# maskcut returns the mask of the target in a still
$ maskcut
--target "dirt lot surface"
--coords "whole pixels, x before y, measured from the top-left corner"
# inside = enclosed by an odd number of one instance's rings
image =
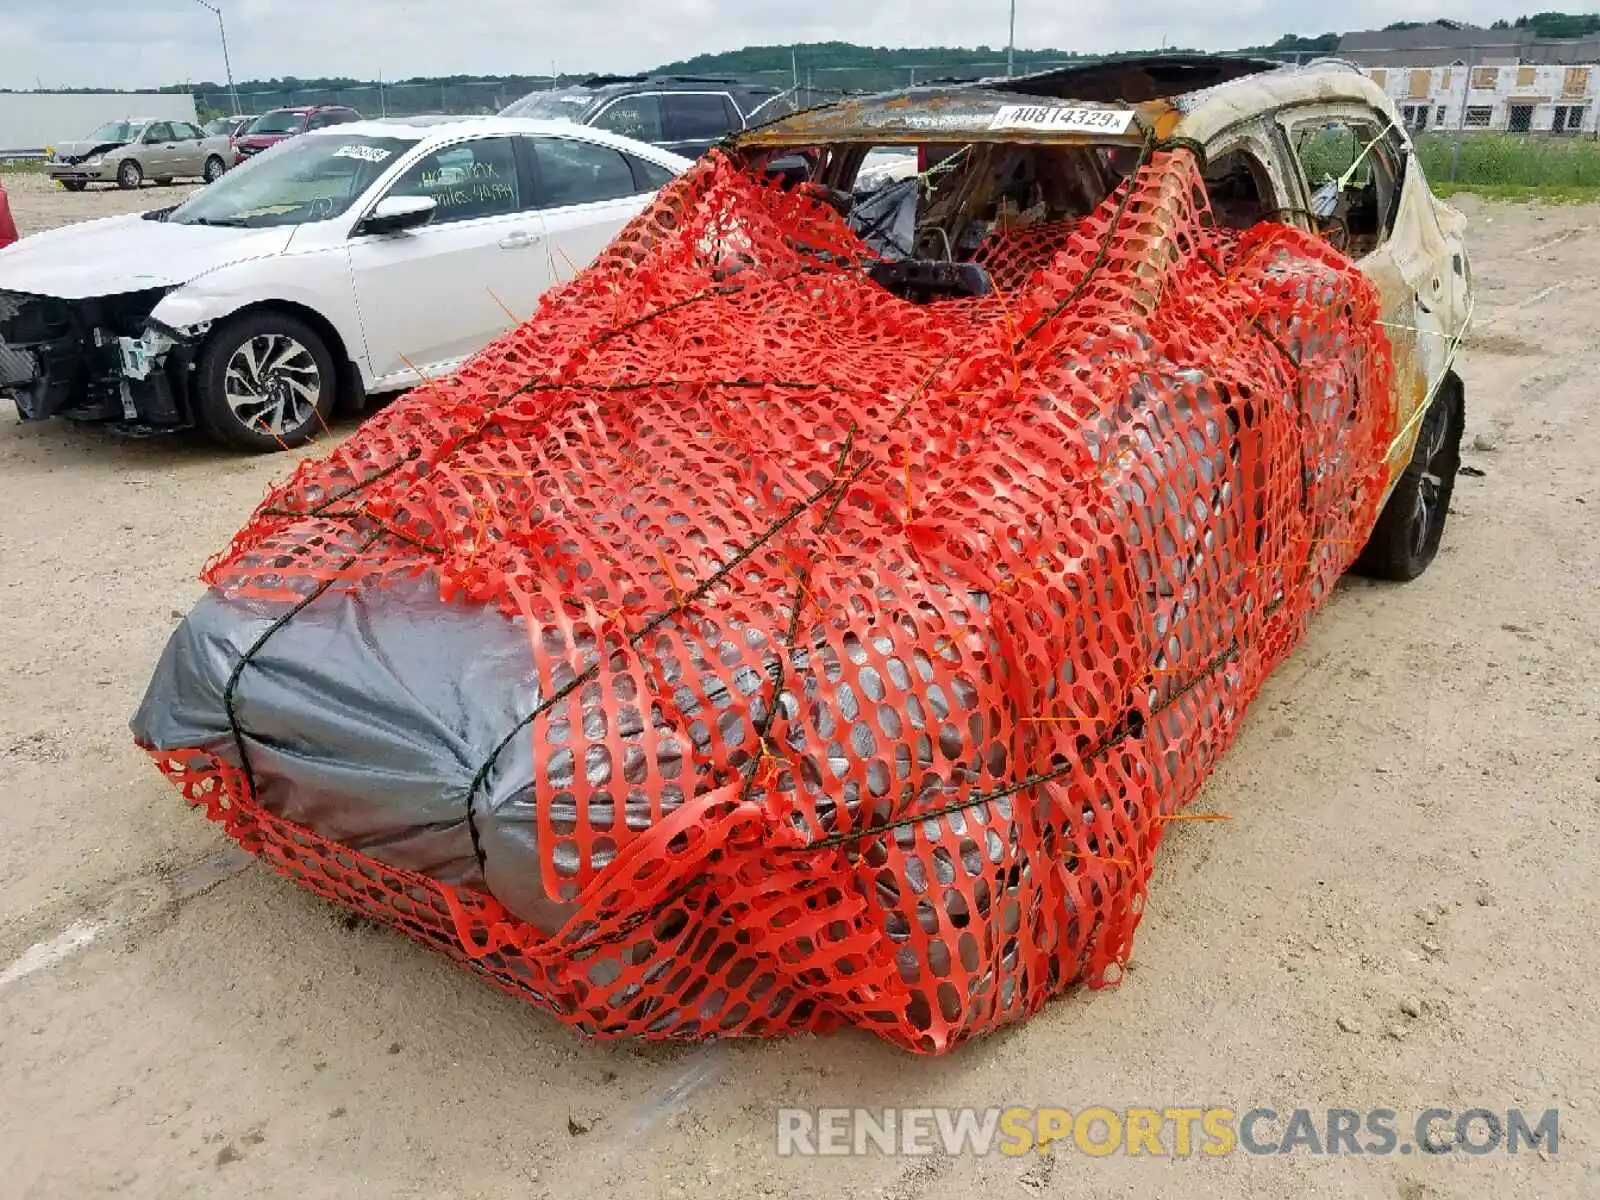
[[[6,174],[0,181],[5,187],[19,231],[24,236],[61,225],[107,216],[159,208],[178,203],[196,190],[197,185],[177,185],[164,187],[148,184],[135,192],[125,192],[111,185],[92,185],[82,193],[69,194],[40,173]]]
[[[1232,821],[1181,826],[1165,840],[1131,969],[1120,988],[1058,1001],[1027,1025],[927,1062],[858,1036],[705,1046],[592,1045],[403,939],[344,917],[256,864],[242,863],[131,746],[125,725],[174,620],[201,594],[195,575],[288,464],[281,458],[239,459],[186,440],[127,442],[92,429],[0,423],[0,1004],[0,1193],[11,1196],[402,1195],[430,1196],[859,1197],[948,1200],[973,1196],[1380,1197],[1600,1196],[1600,749],[1600,632],[1599,209],[1489,206],[1468,201],[1481,301],[1464,366],[1469,402],[1468,463],[1486,474],[1460,480],[1442,555],[1424,579],[1403,588],[1348,580],[1265,692],[1198,805]],[[1560,1110],[1559,1154],[1352,1157],[1088,1158],[1068,1147],[1024,1158],[778,1159],[774,1150],[777,1107],[946,1105],[1397,1109],[1402,1132],[1423,1108]],[[170,200],[172,191],[66,197],[14,176],[6,181],[23,229]]]

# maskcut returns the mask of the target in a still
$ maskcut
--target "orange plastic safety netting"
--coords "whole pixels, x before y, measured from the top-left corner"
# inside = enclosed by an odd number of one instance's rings
[[[587,1031],[608,1035],[767,1034],[854,1024],[927,1053],[1029,1014],[1076,982],[1108,983],[1126,959],[1165,824],[1198,790],[1269,670],[1289,651],[1372,525],[1386,484],[1390,364],[1373,288],[1346,259],[1308,235],[1274,224],[1235,234],[1212,227],[1194,158],[1161,150],[1081,223],[1000,235],[978,254],[1000,286],[992,295],[914,306],[879,287],[860,269],[866,252],[843,219],[805,193],[770,187],[717,154],[667,190],[598,261],[450,379],[422,386],[277,489],[205,576],[215,589],[309,605],[331,589],[369,589],[425,573],[453,603],[494,605],[523,624],[544,699],[487,752],[462,814],[473,825],[479,784],[512,739],[530,739],[539,777],[531,872],[571,916],[553,932],[518,919],[494,896],[388,866],[264,811],[243,768],[202,753],[159,753],[161,765],[234,836],[310,888],[444,949]]]

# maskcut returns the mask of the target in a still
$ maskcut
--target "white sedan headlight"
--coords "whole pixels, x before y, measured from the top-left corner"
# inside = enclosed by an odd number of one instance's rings
[[[103,156],[96,155],[85,160],[83,165],[93,167],[100,166],[103,161]]]

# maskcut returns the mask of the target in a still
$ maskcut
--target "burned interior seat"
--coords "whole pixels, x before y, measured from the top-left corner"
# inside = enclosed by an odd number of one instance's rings
[[[1220,156],[1208,164],[1204,178],[1214,220],[1219,227],[1238,230],[1247,229],[1274,216],[1274,206],[1268,199],[1272,194],[1264,169],[1254,156],[1243,150],[1236,150]]]

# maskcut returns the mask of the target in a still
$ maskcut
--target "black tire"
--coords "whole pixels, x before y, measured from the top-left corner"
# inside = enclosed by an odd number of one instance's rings
[[[1401,582],[1417,579],[1434,560],[1442,538],[1460,460],[1460,447],[1465,425],[1464,388],[1459,378],[1451,374],[1432,401],[1419,429],[1412,460],[1404,470],[1354,567],[1355,572],[1372,578]]]
[[[87,181],[81,180],[60,180],[61,185],[67,192],[79,193],[83,192],[87,186]]]
[[[119,165],[117,175],[117,186],[123,190],[134,190],[140,187],[144,180],[144,173],[140,164],[135,159],[125,160]]]
[[[212,155],[205,162],[203,170],[203,180],[208,184],[215,182],[226,172],[226,164],[220,156]]]
[[[259,310],[227,322],[211,334],[199,358],[197,377],[197,420],[206,433],[224,445],[251,453],[273,452],[302,446],[325,428],[339,393],[334,358],[322,337],[309,324],[285,312]],[[250,370],[252,360],[259,369]]]

